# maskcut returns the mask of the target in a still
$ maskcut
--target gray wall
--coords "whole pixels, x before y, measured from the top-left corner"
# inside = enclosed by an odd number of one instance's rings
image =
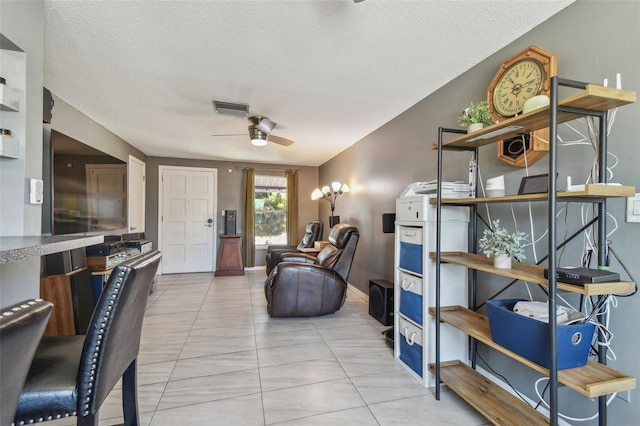
[[[135,148],[118,136],[94,121],[81,112],[76,109],[54,94],[53,98],[55,103],[52,112],[52,118],[50,128],[64,134],[96,149],[112,156],[127,163],[129,159],[130,154],[142,161],[146,161],[146,155],[141,151]]]
[[[0,158],[0,203],[1,217],[0,236],[40,235],[41,206],[28,204],[27,179],[42,177],[42,104],[43,70],[43,2],[1,1],[0,6],[0,31],[26,53],[26,106],[26,125],[21,158],[17,159]],[[0,266],[0,306],[6,306],[15,302],[39,295],[39,280],[40,264],[39,259],[35,258]]]
[[[349,281],[366,293],[369,279],[380,277],[393,279],[393,237],[381,232],[381,213],[395,211],[395,199],[410,182],[436,179],[436,153],[429,148],[436,141],[438,126],[456,127],[456,116],[471,101],[486,99],[486,89],[499,66],[508,57],[533,44],[554,52],[558,58],[558,76],[600,84],[606,78],[613,83],[617,72],[621,72],[623,88],[640,92],[640,2],[579,1],[468,71],[320,167],[320,183],[335,180],[347,181],[354,190],[338,200],[337,214],[359,227],[362,235]],[[618,110],[609,138],[609,151],[620,158],[611,180],[640,188],[638,137],[640,133],[640,104],[636,103]],[[614,334],[613,348],[618,358],[611,366],[636,377],[640,376],[640,364],[636,361],[640,348],[637,330],[637,313],[640,308],[640,295],[619,300],[619,307],[612,313],[610,326]],[[618,229],[610,238],[614,249],[636,279],[640,279],[640,266],[637,261],[640,244],[640,225],[624,222],[624,200],[608,201],[608,210],[618,222]],[[563,187],[567,176],[571,175],[574,183],[583,183],[591,167],[593,152],[589,146],[558,147],[559,187]],[[498,175],[505,175],[507,193],[516,193],[524,170],[505,165],[496,159],[496,146],[481,148],[480,165],[483,180]],[[534,400],[533,382],[537,376],[517,363],[491,352],[486,357],[489,363]],[[610,407],[609,424],[635,424],[640,415],[639,392],[632,391],[632,405],[617,399]],[[596,412],[596,404],[563,387],[560,393],[562,412],[577,417],[587,417]],[[470,154],[446,153],[444,166],[446,180],[467,179],[466,169]],[[532,203],[535,237],[540,237],[546,228],[546,206],[542,203]],[[560,261],[562,265],[579,265],[583,242],[577,241],[565,248]],[[581,204],[569,204],[566,216],[567,228],[572,232],[580,225]],[[513,204],[519,229],[530,234],[527,204]],[[490,213],[512,229],[514,225],[508,205],[490,206]],[[487,297],[503,285],[493,277],[483,276],[480,287],[481,297]],[[546,157],[530,168],[529,175],[545,173],[548,162]],[[528,297],[521,282],[500,298],[515,296]],[[546,254],[546,238],[536,245],[538,258]],[[561,126],[561,134],[566,141],[576,137],[566,126]],[[558,239],[564,237],[564,212],[558,222]],[[329,215],[328,205],[320,204],[321,218]],[[536,288],[531,288],[535,298],[543,301],[544,295]],[[623,273],[622,268],[613,260],[612,268]],[[526,254],[530,262],[534,257],[530,248]],[[613,229],[613,221],[608,219],[609,229]],[[479,210],[486,217],[484,207]],[[609,156],[610,167],[614,160]]]
[[[150,239],[156,248],[158,243],[158,194],[159,188],[158,166],[176,166],[214,168],[218,170],[217,227],[217,234],[224,233],[224,223],[221,214],[222,210],[237,210],[237,232],[241,234],[242,220],[242,169],[248,167],[256,168],[256,173],[268,170],[277,170],[281,171],[294,168],[299,170],[299,210],[298,219],[299,225],[298,236],[302,237],[306,223],[317,218],[317,202],[311,201],[310,194],[317,185],[318,179],[318,167],[266,165],[267,164],[183,159],[156,157],[148,157],[147,162],[146,221],[146,237]],[[259,266],[264,265],[265,250],[256,250],[255,265]]]

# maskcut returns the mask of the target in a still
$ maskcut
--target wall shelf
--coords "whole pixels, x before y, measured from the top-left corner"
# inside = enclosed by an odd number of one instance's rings
[[[469,134],[464,134],[443,142],[443,148],[452,147],[472,148],[494,143],[526,133],[548,127],[549,121],[550,105],[535,110],[506,120]],[[636,92],[612,88],[587,83],[585,90],[581,93],[558,102],[558,106],[565,107],[583,109],[600,112],[630,104],[636,102]],[[574,120],[582,115],[568,112],[558,112],[557,123],[562,123]],[[431,149],[437,149],[438,145],[434,142]]]
[[[585,201],[592,202],[602,199],[613,198],[633,197],[635,194],[635,186],[629,186],[607,185],[595,184],[587,184],[584,191],[558,192],[555,196],[563,202],[581,202]],[[467,206],[477,204],[489,204],[494,203],[517,202],[548,201],[548,193],[537,193],[539,194],[512,195],[501,197],[452,198],[442,198],[442,205],[448,205]],[[434,198],[430,202],[435,205],[437,200]]]
[[[562,370],[558,370],[558,381],[587,397],[592,398],[618,392],[634,389],[636,385],[635,378],[618,372],[604,365],[589,360],[585,366]],[[468,335],[531,368],[544,375],[549,375],[549,370],[503,347],[492,340],[488,317],[459,306],[441,307],[441,320],[464,332]],[[435,308],[429,308],[429,313],[435,316]]]
[[[444,383],[459,396],[466,401],[477,411],[496,425],[506,425],[525,424],[533,426],[538,425],[548,425],[548,419],[542,414],[534,409],[518,398],[511,394],[460,361],[441,362],[441,378]],[[433,373],[435,365],[430,363],[429,370]]]
[[[437,238],[435,252],[431,251],[429,257],[436,260],[436,293],[449,287],[450,282],[441,279],[439,267],[444,264],[460,265],[472,270],[542,285],[548,288],[549,335],[547,342],[550,349],[548,370],[492,341],[488,318],[475,312],[478,302],[474,299],[468,309],[445,302],[440,298],[436,298],[435,308],[428,308],[436,321],[436,336],[445,323],[473,338],[473,344],[480,342],[549,377],[549,424],[557,426],[559,418],[558,385],[562,384],[590,398],[599,398],[599,425],[606,425],[607,417],[606,395],[636,388],[636,380],[606,366],[606,347],[598,347],[598,362],[590,361],[583,367],[558,370],[556,300],[558,291],[567,291],[589,296],[597,296],[602,302],[609,294],[630,293],[635,290],[636,283],[626,281],[592,284],[577,286],[557,281],[556,207],[560,202],[585,202],[597,205],[597,241],[606,240],[606,210],[608,198],[626,197],[635,195],[635,187],[606,184],[607,136],[608,110],[636,102],[636,92],[583,83],[554,76],[551,79],[550,102],[548,106],[511,118],[472,133],[467,133],[454,129],[438,128],[438,143],[431,146],[438,151],[437,197],[433,202],[438,212],[437,235],[443,235],[440,210],[454,206],[469,206],[475,216],[470,226],[474,241],[467,253],[451,251],[441,245],[447,238]],[[557,192],[557,181],[550,179],[548,193],[486,198],[442,198],[443,151],[471,151],[477,159],[480,147],[549,127],[549,141],[557,141],[558,125],[582,117],[597,117],[598,143],[596,150],[598,162],[598,183],[585,185],[584,190],[573,192]],[[511,269],[496,269],[491,259],[477,253],[477,208],[480,204],[522,202],[542,201],[547,203],[548,251],[546,259],[551,274],[548,279],[544,277],[544,266],[521,263],[514,263]],[[494,410],[476,406],[474,400],[477,396],[474,388],[482,385],[483,379],[472,369],[476,367],[475,353],[472,352],[471,369],[458,362],[451,364],[439,361],[448,357],[439,354],[434,365],[429,366],[437,381],[450,381],[458,394],[495,424]],[[548,176],[557,176],[557,156],[555,144],[550,144]],[[498,402],[495,408],[498,412],[519,410],[522,402],[505,398],[502,405],[514,405],[507,409]],[[559,86],[582,90],[577,95],[558,100]],[[470,294],[476,294],[478,282],[476,274],[469,274]],[[597,253],[598,265],[605,265],[605,244],[600,244]],[[490,392],[501,392],[500,387],[492,386]],[[436,385],[436,400],[440,397],[440,387]],[[499,397],[491,395],[485,399],[489,402]],[[444,133],[455,135],[445,141]],[[440,339],[436,337],[436,347],[441,345]]]
[[[544,276],[545,267],[543,266],[517,262],[512,262],[512,269],[501,269],[493,267],[493,259],[487,257],[483,255],[463,252],[444,252],[440,254],[442,262],[464,266],[468,268],[510,278],[529,282],[545,286],[548,286],[548,280]],[[635,283],[631,281],[617,281],[615,282],[585,284],[581,286],[559,282],[557,282],[557,288],[560,290],[591,296],[611,294],[620,294],[633,292],[635,288]],[[435,252],[430,252],[430,257],[435,259]]]

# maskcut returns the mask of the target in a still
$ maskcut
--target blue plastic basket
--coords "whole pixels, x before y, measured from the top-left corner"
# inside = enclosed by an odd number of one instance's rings
[[[549,327],[547,323],[512,312],[514,304],[523,299],[507,299],[505,300],[487,300],[487,307],[490,326],[493,341],[510,350],[546,368],[549,368]],[[596,325],[589,323],[585,324],[557,325],[557,359],[558,369],[566,369],[582,366],[586,364]]]

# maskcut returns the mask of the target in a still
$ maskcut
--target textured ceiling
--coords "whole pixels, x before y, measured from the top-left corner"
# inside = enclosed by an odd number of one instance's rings
[[[471,67],[569,5],[574,0],[466,1],[319,1],[71,1],[45,0],[45,86],[59,97],[150,156],[158,156],[317,166],[336,155]],[[250,113],[266,116],[279,124],[272,133],[296,142],[287,148],[271,143],[264,147],[253,147],[249,141],[246,117],[215,113],[212,99],[250,104]],[[238,133],[242,136],[216,137],[211,135]]]

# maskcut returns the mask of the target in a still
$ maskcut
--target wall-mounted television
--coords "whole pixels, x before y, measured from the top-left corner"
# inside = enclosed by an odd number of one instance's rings
[[[51,130],[49,140],[45,134],[45,153],[43,174],[48,195],[43,206],[43,233],[50,233],[54,235],[73,234],[103,234],[118,231],[126,232],[127,223],[127,163],[55,130]]]

